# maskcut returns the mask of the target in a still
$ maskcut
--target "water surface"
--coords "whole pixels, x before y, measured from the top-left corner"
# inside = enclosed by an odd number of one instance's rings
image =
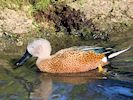
[[[8,49],[3,50],[0,54],[0,100],[133,100],[133,48],[132,48],[127,52],[111,60],[111,68],[109,66],[105,67],[109,69],[108,70],[107,73],[103,74],[98,73],[97,69],[95,70],[83,73],[73,74],[56,74],[42,73],[37,70],[35,64],[35,59],[34,58],[29,61],[23,66],[17,69],[13,69],[14,65],[13,65],[24,51],[24,47],[20,48],[16,48],[12,43],[11,46],[7,47]],[[132,33],[133,31],[129,31],[124,35],[117,35],[120,36],[119,38],[114,36],[110,42],[105,44],[106,45],[116,45],[115,49],[116,48],[119,49],[123,48],[123,49],[129,46],[133,46],[133,38]],[[103,43],[99,44],[103,46]]]

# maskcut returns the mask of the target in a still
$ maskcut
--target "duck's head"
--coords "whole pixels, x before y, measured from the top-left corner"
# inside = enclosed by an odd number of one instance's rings
[[[35,40],[32,42],[28,44],[26,51],[22,57],[21,56],[20,60],[18,60],[15,64],[16,66],[20,66],[24,64],[27,60],[33,56],[34,57],[39,57],[37,58],[44,59],[50,57],[51,50],[51,46],[49,41],[45,39],[40,38],[40,39]]]

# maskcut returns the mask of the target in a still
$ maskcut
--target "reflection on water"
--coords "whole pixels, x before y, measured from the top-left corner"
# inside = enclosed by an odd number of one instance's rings
[[[101,74],[96,70],[91,71],[83,73],[75,74],[56,74],[40,73],[36,72],[35,66],[34,63],[34,58],[22,67],[15,70],[11,69],[15,66],[12,63],[16,62],[12,59],[17,59],[20,54],[18,54],[20,49],[16,50],[16,48],[8,50],[4,52],[0,52],[0,100],[30,100],[43,100],[133,100],[133,47],[129,50],[129,51],[124,54],[123,54],[112,60],[112,65],[113,69],[110,70],[112,71],[108,71],[106,75]],[[122,37],[116,38],[115,37],[113,41],[110,42],[116,44],[118,48],[125,48],[130,45],[131,46],[133,46],[133,34],[132,36],[130,32],[130,34]]]
[[[33,65],[34,59],[30,61],[22,67],[15,70],[12,69],[13,65],[9,62],[15,62],[11,59],[16,58],[17,54],[7,54],[1,53],[0,68],[0,100],[30,100],[42,100],[133,100],[133,70],[132,51],[131,51],[125,55],[120,56],[119,58],[115,58],[112,62],[112,67],[116,69],[111,69],[111,71],[106,74],[100,74],[97,69],[95,70],[83,73],[71,74],[56,74],[40,73],[36,72],[35,65]]]
[[[54,74],[42,73],[39,78],[41,80],[41,84],[32,92],[30,96],[31,100],[89,100],[114,100],[112,99],[119,100],[119,99],[126,100],[132,100],[133,98],[133,83],[131,82],[116,80],[118,76],[119,75],[113,77],[109,79],[102,74],[98,73],[98,71],[97,70],[93,70],[88,72],[76,74]]]
[[[53,100],[51,99],[57,100],[55,99],[60,100],[65,100],[64,98],[66,98],[64,94],[63,98],[64,99],[59,99],[59,97],[61,98],[63,97],[60,97],[64,90],[68,96],[69,92],[73,92],[70,90],[72,89],[74,85],[87,84],[90,82],[95,81],[93,80],[105,78],[104,75],[100,74],[97,70],[94,70],[89,72],[84,73],[70,74],[54,74],[42,73],[39,78],[41,80],[41,84],[38,85],[38,86],[30,96],[31,100]],[[69,98],[65,99],[67,100]]]
[[[75,74],[54,74],[42,73],[39,78],[41,81],[41,83],[34,88],[33,92],[31,92],[30,97],[31,100],[133,100],[133,55],[133,47],[126,55],[122,55],[117,58],[114,59],[112,65],[113,69],[110,70],[112,71],[109,71],[104,75],[97,72],[99,71],[95,70],[83,73]]]
[[[41,84],[32,92],[30,96],[31,100],[114,100],[112,99],[119,100],[119,99],[126,100],[132,100],[133,98],[133,85],[132,83],[124,82],[119,80],[109,79],[102,79],[102,75],[101,78],[98,73],[92,71],[89,73],[82,73],[80,77],[80,74],[77,74],[77,76],[73,74],[65,75],[65,74],[60,76],[56,75],[44,74],[40,75]],[[97,76],[98,74],[98,78]]]

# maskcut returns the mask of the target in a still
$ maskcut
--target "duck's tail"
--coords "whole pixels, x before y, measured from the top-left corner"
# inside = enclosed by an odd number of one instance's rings
[[[131,48],[132,47],[128,47],[128,48],[120,51],[109,54],[108,57],[109,59],[115,57],[124,52],[125,52]]]

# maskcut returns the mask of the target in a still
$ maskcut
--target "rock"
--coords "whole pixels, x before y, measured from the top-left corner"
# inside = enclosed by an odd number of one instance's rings
[[[19,41],[15,44],[18,46],[22,46],[23,45],[23,41]]]
[[[3,33],[2,29],[0,27],[0,39],[2,37]]]
[[[2,10],[0,10],[0,28],[4,29],[4,31],[7,31],[11,33],[21,34],[24,33],[28,33],[32,26],[32,21],[33,23],[32,19],[27,16],[25,12],[19,10],[17,11],[10,9],[6,8]]]
[[[84,12],[84,13],[88,19],[92,19],[95,25],[99,27],[99,29],[111,30],[112,29],[108,29],[111,28],[109,27],[114,25],[114,23],[118,23],[118,25],[122,23],[126,23],[125,22],[129,25],[133,24],[133,1],[131,0],[81,0],[79,1],[81,2],[77,1],[67,4],[70,6],[75,9],[79,9]]]

